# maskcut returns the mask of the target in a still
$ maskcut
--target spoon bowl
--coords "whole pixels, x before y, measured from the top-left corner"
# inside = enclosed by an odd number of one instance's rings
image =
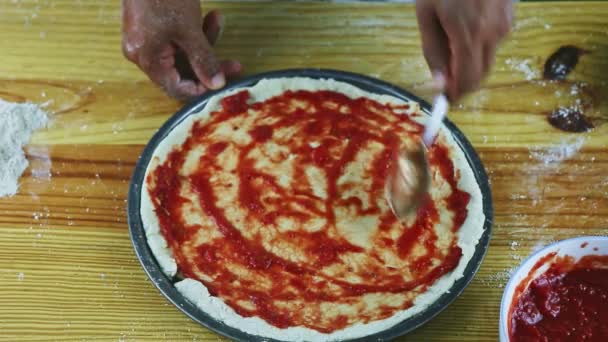
[[[402,148],[394,157],[393,165],[386,182],[386,195],[390,208],[398,219],[403,220],[412,212],[416,210],[422,201],[423,197],[428,191],[430,186],[431,180],[427,151],[433,144],[449,108],[449,104],[447,98],[441,94],[435,98],[432,111],[430,117],[425,125],[422,137],[412,148]]]
[[[430,175],[426,148],[421,140],[415,147],[410,149],[404,148],[398,152],[386,182],[386,191],[389,205],[394,214],[400,219],[404,219],[409,213],[415,211],[418,207],[424,195],[427,193],[430,186]]]

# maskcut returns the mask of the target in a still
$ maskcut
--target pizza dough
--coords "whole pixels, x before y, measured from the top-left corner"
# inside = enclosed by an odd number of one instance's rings
[[[142,187],[141,216],[150,247],[165,274],[173,278],[179,270],[191,277],[174,284],[182,294],[206,313],[241,331],[268,338],[299,341],[329,341],[362,337],[384,330],[421,311],[447,291],[461,277],[483,231],[482,195],[464,155],[446,129],[442,130],[437,141],[436,158],[447,158],[450,162],[447,171],[438,164],[434,172],[429,208],[434,208],[434,216],[426,212],[412,215],[404,227],[392,220],[382,228],[388,207],[384,200],[373,194],[378,184],[369,184],[366,177],[384,147],[376,142],[390,143],[392,136],[398,136],[401,144],[412,143],[413,137],[406,134],[408,129],[418,135],[424,118],[415,102],[406,103],[390,96],[371,94],[343,82],[302,78],[264,79],[251,88],[233,90],[210,99],[204,110],[188,117],[159,144],[146,171],[146,186]],[[357,107],[348,107],[349,102],[361,100],[370,116],[369,134],[340,117],[334,131],[320,134],[312,124],[301,130],[289,131],[290,125],[279,125],[284,131],[277,130],[276,107],[267,107],[274,101],[274,106],[284,106],[279,97],[288,93],[294,96],[286,110],[303,115],[316,115],[315,110],[335,114],[353,115]],[[230,175],[243,172],[232,164],[242,162],[234,159],[254,139],[261,143],[246,156],[250,170],[264,170],[263,176],[256,173],[240,178]],[[181,236],[171,236],[172,248],[161,231],[160,216],[167,226],[165,211],[179,211],[183,226],[173,231]],[[238,125],[225,113],[227,124],[207,125],[228,103],[244,95],[248,97],[233,105],[235,116],[242,109],[249,110],[248,114],[239,116]],[[365,136],[352,159],[340,167],[340,174],[331,182],[326,164],[340,161],[360,135]],[[168,206],[160,206],[159,198],[170,192],[158,191],[166,178],[180,187],[170,195],[185,202],[174,206],[175,198],[164,199]],[[466,195],[466,210],[449,211],[452,192]],[[194,129],[204,131],[204,139],[219,143],[185,148],[181,145],[191,144]],[[286,304],[291,305],[278,318],[260,308],[272,304],[273,311]],[[254,198],[231,188],[242,188],[243,179],[250,179]],[[163,178],[158,175],[162,167],[169,170],[177,164],[179,176]],[[294,174],[292,160],[311,163],[302,172]],[[270,276],[290,277],[288,286],[275,279],[269,285],[263,280]],[[378,115],[388,108],[404,117],[389,117],[388,122]],[[426,239],[435,254],[423,259],[427,250],[417,239]],[[362,265],[383,266],[377,270],[383,278],[362,269]],[[289,221],[280,215],[287,211],[299,218],[305,216],[304,221]],[[308,237],[320,235],[319,248],[307,245]],[[295,144],[304,152],[296,155],[281,148]],[[322,95],[329,100],[306,107],[307,101]],[[382,131],[383,124],[403,130],[399,135]],[[271,109],[267,122],[257,122],[256,115],[264,115],[264,108]],[[310,193],[299,196],[299,186],[304,178]],[[282,208],[269,219],[265,206]],[[422,217],[430,220],[427,228],[416,230]],[[196,172],[205,172],[196,184],[189,182]],[[429,279],[430,283],[414,283],[418,274]],[[189,152],[178,163],[175,157],[181,149]],[[213,285],[214,281],[234,289],[227,292]],[[393,251],[396,246],[409,249],[405,256]],[[407,290],[389,284],[416,284]],[[238,263],[242,258],[248,258],[249,270]],[[379,236],[388,241],[386,248],[379,247]],[[291,322],[303,322],[312,326],[290,326]],[[299,288],[296,284],[299,277],[308,281]],[[308,302],[304,299],[307,290],[315,299]],[[230,271],[207,268],[217,264]],[[244,100],[255,108],[240,108]],[[271,291],[280,292],[279,296],[266,298]],[[230,241],[236,228],[239,241]],[[181,264],[176,263],[174,251],[179,253]],[[336,239],[343,242],[338,245],[326,245]],[[438,268],[436,279],[424,272],[432,273]],[[299,295],[287,300],[291,291]],[[265,214],[250,217],[248,212]],[[452,189],[449,180],[450,176],[455,180]],[[316,154],[327,145],[327,152]],[[260,245],[265,249],[252,254]],[[326,199],[332,196],[334,202],[328,204]],[[304,229],[305,238],[301,238],[300,228]],[[425,238],[429,234],[435,234],[432,240]],[[457,250],[458,258],[449,258]],[[234,253],[241,259],[229,259]],[[184,241],[183,245],[175,245],[177,240]],[[248,296],[238,297],[239,290]],[[204,160],[210,154],[216,159]],[[243,244],[250,250],[239,250]],[[245,209],[238,205],[247,201]],[[234,272],[234,279],[225,279]],[[208,168],[200,169],[202,161]],[[200,263],[201,254],[207,261]],[[332,234],[333,240],[322,234]],[[342,295],[332,297],[332,291]],[[364,187],[370,194],[360,192]],[[272,181],[264,181],[269,174]]]

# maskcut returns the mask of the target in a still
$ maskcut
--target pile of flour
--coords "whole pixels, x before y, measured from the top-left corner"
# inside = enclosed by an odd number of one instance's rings
[[[9,196],[16,194],[18,187],[18,179],[28,166],[28,162],[25,156],[22,147],[27,144],[33,131],[46,126],[48,121],[48,115],[37,104],[23,103],[13,103],[4,101],[0,99],[0,197]]]

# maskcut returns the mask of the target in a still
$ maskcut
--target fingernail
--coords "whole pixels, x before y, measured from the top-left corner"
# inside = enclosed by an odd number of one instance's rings
[[[439,71],[435,71],[434,73],[433,71],[433,78],[432,82],[435,89],[439,91],[443,91],[444,90],[446,85],[446,81],[445,77],[443,73]]]
[[[211,87],[214,89],[219,89],[225,86],[226,81],[223,73],[218,73],[212,78],[211,83]]]

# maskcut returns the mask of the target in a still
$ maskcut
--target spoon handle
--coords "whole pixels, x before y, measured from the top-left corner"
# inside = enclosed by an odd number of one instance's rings
[[[430,117],[425,125],[422,141],[428,149],[433,143],[438,133],[442,123],[449,109],[449,103],[445,95],[441,94],[434,98],[432,110]]]

